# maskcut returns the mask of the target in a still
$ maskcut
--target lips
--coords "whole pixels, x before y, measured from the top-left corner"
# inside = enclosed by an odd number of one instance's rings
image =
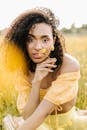
[[[38,59],[42,58],[41,57],[39,53],[33,53],[33,58]]]

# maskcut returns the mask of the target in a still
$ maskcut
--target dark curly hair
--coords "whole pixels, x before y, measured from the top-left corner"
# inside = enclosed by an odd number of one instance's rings
[[[58,30],[57,28],[59,23],[59,22],[55,17],[51,10],[46,8],[36,8],[34,9],[25,11],[25,12],[16,18],[13,22],[11,26],[8,30],[5,37],[9,40],[14,42],[19,48],[21,48],[24,53],[26,59],[28,64],[29,69],[31,72],[35,72],[36,64],[37,63],[35,63],[31,60],[27,51],[26,44],[28,40],[28,34],[33,25],[40,23],[45,23],[51,26],[53,35],[53,38],[55,38],[54,51],[51,51],[50,56],[51,58],[55,57],[57,59],[56,63],[58,71],[59,70],[63,62],[64,43],[64,40],[62,36]]]

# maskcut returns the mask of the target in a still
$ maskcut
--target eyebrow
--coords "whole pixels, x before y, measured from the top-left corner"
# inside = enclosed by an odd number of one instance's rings
[[[50,38],[49,35],[42,35],[41,38],[47,38],[45,37]],[[32,37],[36,39],[36,36],[31,34],[28,35],[31,37]]]
[[[30,34],[27,36],[35,38],[35,36],[31,34]]]

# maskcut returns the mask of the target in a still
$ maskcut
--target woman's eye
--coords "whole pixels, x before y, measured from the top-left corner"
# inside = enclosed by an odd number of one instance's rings
[[[33,38],[32,37],[28,37],[28,42],[33,42]]]
[[[31,38],[28,40],[31,42],[33,42],[33,39]]]
[[[42,39],[43,42],[46,43],[49,41],[47,38]]]

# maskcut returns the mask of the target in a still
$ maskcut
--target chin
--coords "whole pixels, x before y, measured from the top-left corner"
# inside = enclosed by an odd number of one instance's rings
[[[33,59],[31,60],[35,63],[40,63],[44,60],[38,59]]]

